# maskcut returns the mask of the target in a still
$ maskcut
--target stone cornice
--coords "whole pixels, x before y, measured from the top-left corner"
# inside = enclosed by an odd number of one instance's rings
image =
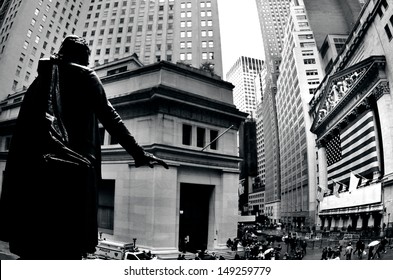
[[[104,77],[100,77],[103,84],[113,82],[120,80],[129,78],[135,76],[143,75],[164,70],[168,71],[173,72],[181,76],[185,76],[192,77],[197,80],[205,82],[219,85],[230,90],[234,89],[234,85],[228,82],[223,80],[218,75],[212,75],[206,71],[195,68],[172,63],[165,61],[160,61],[160,62],[141,67],[141,68],[134,69],[113,75]]]
[[[372,24],[377,15],[377,11],[381,6],[381,0],[376,0],[375,3],[369,3],[365,4],[359,15],[358,19],[353,28],[347,39],[345,46],[341,51],[334,61],[332,70],[328,73],[326,75],[320,85],[317,89],[318,93],[324,86],[329,76],[336,72],[343,70],[356,52],[358,48],[363,41],[365,35]],[[319,102],[321,98],[321,94],[316,94],[310,102],[310,106],[311,110],[315,110],[314,108]],[[373,5],[373,7],[370,10],[368,5]]]
[[[142,146],[145,150],[169,162],[171,161],[176,162],[176,165],[183,164],[191,164],[200,166],[204,166],[208,168],[231,169],[238,169],[238,165],[241,160],[239,157],[227,155],[226,154],[214,153],[192,149],[167,145],[157,144]],[[111,146],[104,146],[102,149],[102,162],[121,161],[129,161],[129,164],[133,164],[132,157],[119,145],[115,145]]]
[[[159,86],[142,90],[119,96],[110,99],[112,104],[125,120],[126,119],[150,114],[161,113],[181,117],[186,119],[188,118],[192,119],[197,115],[203,115],[207,117],[214,115],[217,120],[228,120],[237,125],[247,117],[246,113],[240,111],[232,104],[221,102],[194,94],[165,86],[159,84]]]
[[[364,98],[381,91],[380,89],[373,89],[374,86],[380,82],[386,81],[386,75],[384,71],[386,61],[384,56],[373,56],[361,62],[330,77],[326,86],[323,90],[323,94],[320,100],[318,110],[317,109],[311,129],[311,131],[319,136],[322,133],[326,130],[330,130],[333,126],[337,125],[337,119],[343,119],[344,115],[350,112],[346,109],[354,108],[359,105],[359,103],[364,102]],[[349,75],[353,75],[353,73],[357,73],[357,78],[347,87],[345,91],[341,91],[338,95],[334,88],[337,84],[345,82]],[[383,94],[389,91],[382,90]],[[339,98],[331,98],[334,96]]]

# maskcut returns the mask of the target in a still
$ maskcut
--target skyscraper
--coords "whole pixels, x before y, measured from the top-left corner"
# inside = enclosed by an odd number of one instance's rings
[[[44,0],[32,0],[28,1],[16,0],[11,1],[2,1],[0,8],[0,83],[1,87],[0,92],[0,100],[4,99],[7,95],[20,90],[29,86],[35,77],[39,59],[45,56],[48,56],[57,50],[63,38],[68,34],[76,33],[83,7],[83,0],[68,0],[64,1]]]
[[[262,71],[262,69],[264,62],[258,59],[242,56],[235,62],[235,63],[228,72],[226,76],[226,80],[232,83],[235,87],[233,91],[234,103],[239,110],[248,113],[250,118],[255,118],[256,114],[256,107],[257,101],[255,83],[255,79],[258,73]]]
[[[91,63],[97,65],[116,60],[136,53],[141,61],[146,65],[163,60],[188,64],[200,69],[201,65],[206,65],[218,75],[222,77],[222,62],[217,0],[208,0],[204,1],[194,0],[183,1],[165,0],[112,1],[92,1],[87,8],[87,12],[84,19],[83,36],[87,39],[92,50]]]
[[[285,44],[282,54],[282,61],[280,67],[280,74],[277,84],[277,93],[276,97],[280,148],[281,180],[281,214],[284,222],[295,227],[316,225],[316,187],[319,181],[317,174],[318,167],[316,161],[315,135],[310,133],[311,123],[309,111],[309,103],[313,94],[323,79],[326,67],[322,63],[318,53],[328,35],[340,37],[347,35],[356,21],[361,5],[358,0],[348,0],[344,1],[330,0],[313,1],[309,0],[292,0],[290,10],[290,14],[285,30]],[[338,40],[336,48],[340,48]]]
[[[268,62],[270,68],[273,68],[274,61],[279,60],[283,49],[284,29],[289,10],[289,0],[256,0],[256,2],[262,34],[265,53],[265,60],[267,64]],[[270,69],[271,71],[274,69]]]
[[[309,24],[306,11],[304,6],[293,3],[290,8],[290,13],[285,30],[284,43],[280,68],[280,75],[277,82],[277,93],[276,97],[280,152],[281,180],[281,217],[283,222],[289,226],[298,227],[315,225],[316,202],[313,198],[315,194],[315,187],[317,182],[316,167],[315,135],[310,132],[311,120],[307,108],[313,92],[323,77],[321,66],[314,36]]]
[[[28,87],[35,77],[38,61],[43,56],[47,57],[58,49],[63,38],[69,34],[76,34],[86,38],[92,51],[90,66],[95,66],[123,58],[136,53],[141,61],[146,65],[162,60],[180,62],[198,68],[202,66],[222,77],[222,62],[217,0],[209,0],[203,1],[191,0],[184,2],[171,0],[105,1],[68,0],[64,1],[46,0],[5,0],[0,2],[0,83],[2,87],[0,91],[0,100],[11,93]]]
[[[264,174],[265,184],[265,213],[268,213],[271,222],[279,222],[281,217],[280,210],[281,186],[281,173],[279,151],[279,139],[277,121],[276,103],[277,83],[277,79],[279,75],[279,68],[281,61],[281,53],[283,49],[284,29],[289,11],[289,0],[256,0],[257,7],[261,29],[264,45],[267,70],[259,75],[263,85],[260,103],[257,105],[260,113],[257,119],[257,127],[263,127],[264,137],[264,149],[258,150],[258,157],[263,164],[265,172]]]

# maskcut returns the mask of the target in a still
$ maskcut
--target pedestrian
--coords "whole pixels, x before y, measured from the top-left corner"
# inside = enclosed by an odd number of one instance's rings
[[[328,259],[327,254],[328,252],[327,247],[324,247],[322,250],[321,260],[327,260]]]
[[[369,249],[368,256],[368,260],[370,260],[374,258],[374,254],[373,249],[374,251],[374,246],[370,246]]]
[[[329,246],[327,249],[327,259],[330,259],[328,260],[332,259],[334,253],[333,249]]]
[[[380,259],[381,257],[380,253],[382,252],[381,246],[380,244],[376,246],[375,254],[374,254],[373,258],[376,259],[374,258]]]
[[[232,242],[231,238],[228,238],[227,243],[226,243],[228,248],[232,248],[233,244],[233,240]]]
[[[365,246],[364,242],[360,239],[359,239],[356,244],[355,247],[355,251],[354,249],[353,256],[357,251],[358,259],[362,259],[363,255],[364,248]]]
[[[250,255],[251,249],[249,245],[246,245],[245,250],[245,257],[244,255],[245,259],[249,259],[250,257]]]
[[[302,240],[301,243],[302,241],[301,245],[303,253],[303,255],[307,255],[306,254],[307,243],[306,240]]]
[[[89,59],[90,50],[85,40],[75,35],[70,35],[64,39],[57,54],[48,59],[40,59],[38,67],[38,76],[25,93],[11,142],[4,174],[0,204],[0,239],[9,243],[10,251],[24,259],[80,259],[85,253],[94,253],[98,240],[97,211],[98,192],[97,187],[101,180],[101,144],[99,130],[99,122],[119,142],[135,161],[135,167],[157,164],[168,167],[164,161],[145,151],[137,142],[126,127],[118,114],[107,99],[103,85],[94,71],[87,67]],[[64,230],[65,226],[75,233],[70,239],[68,231]],[[56,250],[56,244],[60,244],[64,250]],[[25,234],[28,228],[29,235]]]
[[[383,237],[380,244],[381,252],[385,253],[385,254],[387,253],[386,248],[387,243],[388,245],[388,241],[386,237],[387,236]]]
[[[352,244],[350,241],[345,249],[345,251],[344,255],[346,258],[346,260],[351,260],[351,258],[353,250]]]

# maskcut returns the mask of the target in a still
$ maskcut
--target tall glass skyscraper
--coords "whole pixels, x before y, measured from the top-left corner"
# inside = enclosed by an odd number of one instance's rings
[[[217,75],[222,76],[222,61],[217,0],[208,0],[204,1],[196,0],[181,1],[167,0],[100,1],[96,0],[89,3],[84,18],[84,25],[82,29],[83,36],[87,39],[92,50],[92,64],[97,65],[116,60],[136,53],[143,64],[150,64],[163,60],[187,64],[197,68],[207,64]]]
[[[63,38],[68,34],[77,33],[78,26],[83,9],[84,0],[68,0],[64,1],[48,0],[31,0],[27,1],[17,0],[8,0],[0,2],[0,86],[0,100],[4,99],[7,95],[20,90],[29,86],[35,77],[39,59],[45,56],[48,56],[57,50]]]

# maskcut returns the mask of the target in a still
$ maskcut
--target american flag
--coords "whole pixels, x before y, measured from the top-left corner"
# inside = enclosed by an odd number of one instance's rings
[[[352,123],[343,131],[328,142],[326,146],[327,166],[329,184],[329,188],[332,189],[334,182],[349,182],[351,171],[355,172],[364,176],[370,175],[375,171],[380,170],[380,165],[378,159],[378,151],[376,137],[377,134],[374,115],[372,111],[368,111]]]

